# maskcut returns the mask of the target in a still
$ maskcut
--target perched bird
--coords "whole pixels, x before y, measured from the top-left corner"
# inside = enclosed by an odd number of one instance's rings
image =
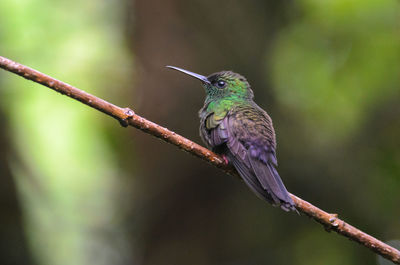
[[[215,152],[221,155],[236,168],[243,180],[256,195],[275,206],[279,206],[286,211],[292,210],[296,211],[294,203],[284,185],[276,169],[277,164],[276,153],[276,139],[272,121],[268,114],[253,101],[254,96],[251,87],[245,78],[239,74],[229,71],[224,71],[211,74],[207,77],[173,66],[167,67],[187,74],[200,80],[206,92],[206,97],[204,105],[199,112],[200,122],[200,134],[205,144]]]

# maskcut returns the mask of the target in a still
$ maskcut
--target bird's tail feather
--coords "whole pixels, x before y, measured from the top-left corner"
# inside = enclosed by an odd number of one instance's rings
[[[274,165],[269,162],[266,164],[257,159],[246,157],[247,161],[243,161],[230,153],[227,158],[234,166],[239,173],[246,184],[256,195],[274,205],[279,206],[286,211],[291,211],[289,210],[297,211],[294,205],[294,203],[284,185]]]
[[[278,173],[274,165],[270,162],[265,163],[261,161],[256,158],[250,158],[251,166],[256,176],[264,190],[266,190],[271,196],[276,204],[281,206],[282,209],[287,210],[293,210],[295,209],[293,200],[291,198]]]

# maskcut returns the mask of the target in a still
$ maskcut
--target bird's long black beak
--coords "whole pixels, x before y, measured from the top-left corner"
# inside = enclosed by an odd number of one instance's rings
[[[188,71],[184,69],[179,68],[174,66],[165,66],[168,68],[176,70],[182,72],[195,78],[200,80],[204,83],[209,84],[211,84],[209,80],[205,76]]]

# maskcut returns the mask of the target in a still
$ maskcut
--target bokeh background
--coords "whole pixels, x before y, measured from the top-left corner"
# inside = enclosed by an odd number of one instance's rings
[[[348,222],[385,241],[400,240],[400,2],[393,0],[300,0],[296,1],[234,0],[158,0],[117,1],[95,0],[1,0],[0,5],[0,54],[71,84],[121,106],[129,106],[136,112],[199,143],[197,111],[203,104],[204,92],[198,82],[181,74],[165,69],[164,65],[174,65],[203,74],[232,69],[246,76],[252,85],[257,101],[273,118],[278,140],[279,171],[289,191],[330,212],[337,213]],[[212,264],[234,265],[245,264],[382,264],[372,252],[334,233],[328,233],[318,224],[308,218],[274,208],[255,197],[240,181],[173,147],[132,128],[124,129],[115,121],[101,113],[43,87],[4,71],[0,72],[0,264],[52,265],[121,264],[155,265]]]

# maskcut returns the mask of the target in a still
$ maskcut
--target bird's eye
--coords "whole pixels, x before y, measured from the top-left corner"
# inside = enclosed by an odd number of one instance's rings
[[[222,88],[224,88],[226,84],[226,82],[221,80],[220,79],[217,83],[217,87]]]

